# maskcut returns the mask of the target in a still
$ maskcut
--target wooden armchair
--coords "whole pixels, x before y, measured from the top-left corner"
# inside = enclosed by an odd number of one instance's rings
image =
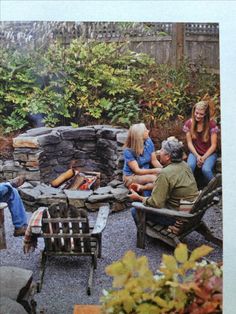
[[[87,212],[83,209],[78,209],[73,206],[68,206],[64,203],[60,203],[51,206],[43,212],[42,223],[42,232],[41,236],[44,238],[45,246],[41,256],[40,280],[38,283],[38,293],[42,287],[47,257],[51,255],[60,256],[91,256],[91,263],[87,289],[87,294],[90,295],[91,291],[94,269],[96,269],[97,263],[97,258],[101,257],[102,239],[102,232],[106,225],[109,212],[109,206],[101,206],[99,210],[95,224],[93,228],[89,226],[89,221],[87,216]]]
[[[222,239],[215,237],[202,219],[207,209],[215,203],[214,198],[222,191],[221,178],[221,174],[217,174],[200,193],[189,212],[162,208],[161,209],[145,206],[139,202],[133,202],[131,205],[137,209],[137,247],[141,248],[145,248],[145,235],[158,239],[174,247],[183,240],[182,239],[192,232],[196,231],[204,236],[206,240],[210,241],[221,247],[222,247]],[[168,217],[175,217],[180,223],[179,229],[177,234],[172,232],[169,227],[157,224],[148,219],[146,213],[159,214]]]

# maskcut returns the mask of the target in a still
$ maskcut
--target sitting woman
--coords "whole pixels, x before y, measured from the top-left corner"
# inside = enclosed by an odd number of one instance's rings
[[[188,157],[187,162],[194,173],[196,166],[201,169],[202,173],[207,184],[213,177],[213,169],[216,162],[217,156],[216,152],[217,146],[217,134],[219,130],[214,120],[213,121],[210,117],[209,103],[206,101],[200,101],[194,105],[192,111],[192,115],[191,119],[187,120],[184,125],[183,130],[186,134],[187,145],[190,152]]]
[[[154,145],[149,135],[149,131],[143,123],[138,123],[140,124],[135,124],[130,127],[125,145],[124,153],[124,157],[123,178],[125,186],[129,188],[131,184],[136,184],[144,186],[143,190],[151,190],[156,179],[161,170],[162,166],[159,162],[156,157]],[[150,166],[155,167],[150,169]]]

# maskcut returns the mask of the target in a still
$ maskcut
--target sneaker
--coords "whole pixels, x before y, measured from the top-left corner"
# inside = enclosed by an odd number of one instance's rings
[[[14,237],[24,236],[27,228],[27,225],[24,225],[24,226],[17,228],[15,228],[14,232],[13,236],[14,234]]]
[[[9,180],[9,181],[12,186],[12,187],[16,188],[22,185],[23,185],[24,181],[25,183],[26,177],[24,175],[20,175],[15,178],[11,180]]]

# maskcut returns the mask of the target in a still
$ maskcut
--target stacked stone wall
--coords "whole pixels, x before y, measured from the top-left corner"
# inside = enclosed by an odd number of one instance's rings
[[[101,172],[101,183],[104,185],[113,179],[122,180],[122,175],[123,159],[122,148],[127,134],[127,130],[109,126],[98,125],[78,128],[66,127],[48,128],[44,127],[29,130],[25,133],[13,139],[14,153],[14,161],[8,162],[11,164],[2,165],[1,172],[1,177],[8,180],[19,174],[25,174],[29,181],[40,181],[44,183],[49,183],[72,166],[78,167],[82,171],[96,171]]]

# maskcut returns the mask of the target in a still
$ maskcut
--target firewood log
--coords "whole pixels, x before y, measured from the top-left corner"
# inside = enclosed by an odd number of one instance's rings
[[[51,185],[54,187],[58,187],[63,183],[71,178],[75,175],[75,171],[74,169],[70,169],[68,170],[52,181],[51,180]]]

